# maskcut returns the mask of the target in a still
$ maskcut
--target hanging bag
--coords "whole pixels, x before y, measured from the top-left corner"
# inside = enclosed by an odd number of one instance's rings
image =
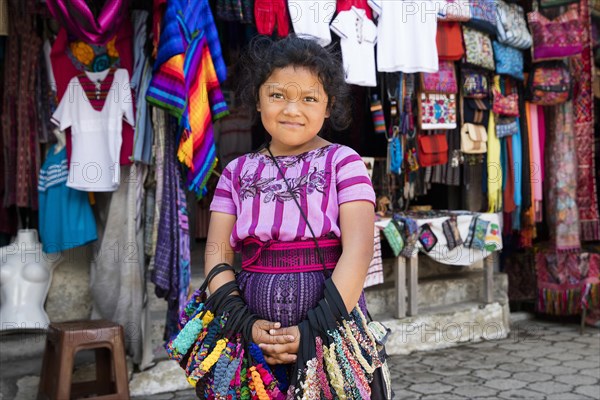
[[[513,47],[508,46],[495,41],[492,44],[493,46],[496,69],[496,74],[507,75],[521,81],[524,80],[523,72],[524,64],[522,51]]]
[[[465,98],[461,97],[462,123],[471,123],[480,125],[487,124],[489,118],[489,114],[491,109],[491,103],[490,99],[475,99]]]
[[[532,57],[534,62],[546,60],[559,59],[579,54],[583,51],[582,36],[583,38],[582,25],[579,20],[579,16],[576,9],[570,8],[567,12],[552,20],[548,19],[538,11],[533,11],[527,14],[528,21],[530,26],[533,38],[533,48]]]
[[[431,94],[422,93],[418,96],[419,124],[420,130],[450,130],[456,128],[456,96],[453,94],[448,95],[444,94]]]
[[[572,82],[570,73],[566,64],[561,61],[550,61],[546,62],[534,64],[533,69],[529,75],[527,86],[527,94],[526,98],[532,103],[544,106],[549,106],[561,104],[567,101],[571,98],[572,90]]]
[[[447,164],[448,160],[448,146],[447,139],[445,134],[436,134],[430,135],[420,134],[417,139],[418,143],[418,162],[423,167],[427,167]]]
[[[448,94],[456,94],[458,91],[458,87],[455,67],[453,62],[440,60],[439,63],[439,68],[437,72],[431,73],[426,73],[424,72],[420,73],[421,87],[422,92],[429,94],[435,93]]]
[[[487,73],[479,70],[464,68],[462,68],[461,81],[461,89],[463,97],[479,99],[486,98],[489,96],[489,89],[490,87],[488,75]]]
[[[495,67],[493,49],[490,37],[484,33],[468,27],[469,26],[463,26],[463,36],[465,47],[465,55],[464,62],[470,65],[494,71]]]
[[[531,47],[533,42],[531,34],[528,29],[523,8],[517,4],[513,3],[509,4],[501,0],[497,0],[498,23],[497,24],[498,34],[497,38],[498,42],[502,43],[509,46],[520,49],[527,49]]]
[[[496,0],[474,0],[469,2],[471,10],[471,19],[466,24],[472,28],[485,33],[494,37],[497,33],[497,19]]]
[[[477,125],[469,123],[464,123],[461,132],[461,151],[466,154],[482,154],[487,152],[487,134],[485,126],[481,125]]]
[[[516,117],[496,117],[495,119],[496,135],[499,139],[517,134],[519,131],[519,126],[518,121]]]
[[[453,22],[439,21],[437,29],[436,42],[439,60],[456,61],[461,59],[464,55],[465,51],[463,41],[461,25],[457,22]]]
[[[492,111],[497,115],[504,116],[515,117],[519,117],[519,101],[518,94],[503,95],[499,90],[494,89],[494,98]]]

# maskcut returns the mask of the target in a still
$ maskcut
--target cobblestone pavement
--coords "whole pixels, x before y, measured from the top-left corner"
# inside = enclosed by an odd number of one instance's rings
[[[400,400],[449,400],[462,399],[477,400],[481,399],[574,400],[600,399],[600,330],[588,327],[581,336],[577,325],[530,320],[513,323],[508,339],[483,342],[438,351],[413,353],[406,356],[392,356],[389,360],[396,398]],[[174,400],[195,399],[194,392],[190,390],[179,392],[144,397],[143,400]]]

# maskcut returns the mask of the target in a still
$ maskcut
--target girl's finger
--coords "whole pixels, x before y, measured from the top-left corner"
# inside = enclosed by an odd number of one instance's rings
[[[279,322],[275,322],[264,320],[257,320],[254,325],[260,329],[267,331],[274,330],[275,330],[280,328],[280,324]]]
[[[275,335],[271,335],[269,334],[261,338],[261,343],[270,344],[285,344],[292,343],[296,340],[293,336],[289,335],[283,335],[279,336]]]

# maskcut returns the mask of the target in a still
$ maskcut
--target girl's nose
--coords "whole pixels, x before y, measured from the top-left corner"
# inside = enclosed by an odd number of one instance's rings
[[[300,114],[299,113],[299,105],[297,100],[288,100],[284,109],[284,114],[292,116]]]

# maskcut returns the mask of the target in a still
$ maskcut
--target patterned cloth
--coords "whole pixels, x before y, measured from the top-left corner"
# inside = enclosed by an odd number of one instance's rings
[[[6,45],[6,60],[11,60],[5,65],[4,76],[5,87],[3,99],[2,116],[3,149],[5,157],[3,168],[5,187],[3,203],[4,207],[15,205],[36,210],[38,206],[37,185],[37,175],[41,165],[37,120],[36,96],[42,95],[35,90],[36,71],[39,64],[42,47],[42,40],[36,33],[34,21],[34,0],[28,0],[23,3],[9,2],[9,11],[11,16],[10,31]]]
[[[579,21],[582,25],[582,41],[584,49],[582,53],[571,58],[571,73],[575,84],[573,100],[573,106],[575,130],[575,141],[578,164],[577,177],[577,206],[579,210],[579,218],[581,226],[581,240],[592,241],[600,240],[600,217],[598,206],[595,177],[597,173],[594,156],[594,101],[592,87],[593,58],[591,40],[591,23],[588,5],[588,1],[580,1]]]
[[[215,67],[211,56],[209,36],[201,34],[192,35],[193,26],[186,25],[186,21],[176,14],[175,19],[178,29],[176,33],[172,31],[171,24],[166,27],[161,40],[167,43],[161,47],[164,58],[165,53],[174,55],[163,63],[157,59],[153,76],[147,94],[147,101],[159,107],[166,109],[178,118],[183,133],[177,154],[180,161],[189,168],[187,182],[188,188],[200,196],[206,195],[206,184],[217,163],[212,121],[227,115],[228,111],[219,84],[219,71]],[[167,7],[167,14],[173,14],[173,7]]]
[[[161,298],[165,298],[168,302],[167,322],[165,329],[165,338],[168,339],[173,333],[177,332],[178,309],[180,277],[179,273],[180,253],[179,239],[178,186],[178,181],[180,177],[175,157],[175,137],[167,134],[165,138],[165,153],[163,179],[163,188],[158,230],[157,243],[155,252],[154,269],[151,276],[151,281],[156,285],[155,294]]]
[[[375,205],[375,194],[364,163],[358,154],[348,147],[337,144],[332,144],[297,155],[275,157],[284,175],[283,178],[270,156],[259,153],[252,153],[235,159],[224,169],[218,184],[210,210],[235,215],[237,219],[230,240],[231,246],[239,252],[242,241],[247,237],[254,237],[262,241],[274,240],[291,241],[313,238],[309,229],[283,179],[285,178],[291,189],[305,213],[316,237],[321,237],[332,233],[337,237],[341,237],[341,230],[339,226],[339,208],[342,203],[353,201],[368,201]]]
[[[66,28],[70,34],[87,43],[104,45],[115,35],[124,19],[127,18],[128,0],[107,0],[97,17],[92,13],[85,0],[46,0],[48,8],[53,17],[59,21],[60,25]]]
[[[185,0],[169,0],[167,4],[161,28],[160,39],[155,65],[155,70],[177,55],[186,53],[190,40],[184,36],[205,36],[219,81],[224,82],[227,76],[227,69],[222,56],[222,52],[218,34],[208,0],[189,1]]]
[[[383,265],[382,261],[381,248],[381,240],[380,229],[377,227],[375,227],[374,234],[374,249],[373,258],[370,264],[364,284],[364,288],[380,284],[384,282]]]
[[[552,231],[552,235],[557,251],[571,251],[580,249],[579,224],[579,217],[576,199],[577,182],[576,177],[577,158],[575,144],[575,136],[573,130],[573,113],[571,101],[555,107],[548,107],[549,116],[548,131],[548,147],[550,151],[545,152],[548,156],[546,160],[548,184],[548,200],[547,217]]]
[[[540,251],[536,256],[538,295],[536,306],[538,312],[556,315],[571,315],[580,313],[583,307],[594,309],[600,308],[600,254],[582,253],[556,253],[552,251]]]

